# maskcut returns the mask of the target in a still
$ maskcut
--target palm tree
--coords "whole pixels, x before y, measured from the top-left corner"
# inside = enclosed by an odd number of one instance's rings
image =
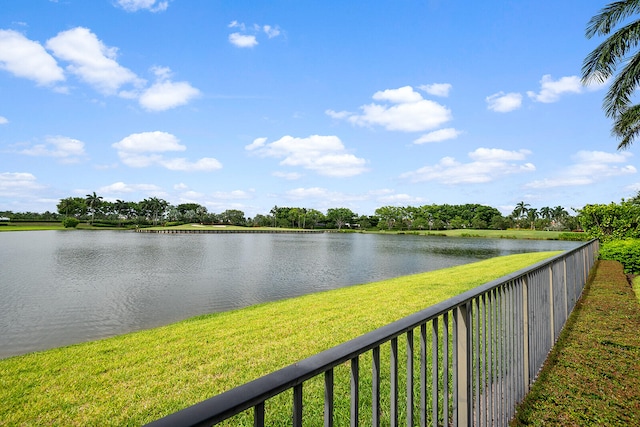
[[[535,222],[539,216],[537,208],[529,208],[527,211],[527,217],[530,222],[530,226],[531,230],[535,230]]]
[[[512,213],[513,217],[517,219],[525,217],[527,213],[530,206],[529,204],[524,202],[525,201],[522,201],[517,204]]]
[[[95,191],[91,194],[87,194],[85,199],[89,210],[91,213],[91,223],[93,223],[94,218],[96,210],[97,210],[101,203],[103,199],[102,195],[98,197]]]
[[[633,15],[640,13],[640,0],[620,0],[609,4],[596,15],[592,17],[587,26],[586,37],[590,39],[595,36],[609,36],[585,58],[582,69],[582,81],[584,85],[594,82],[603,83],[612,77],[618,66],[623,67],[613,80],[603,102],[603,106],[606,116],[614,120],[612,134],[621,139],[617,149],[628,148],[640,133],[640,105],[632,105],[631,97],[640,83],[640,52],[637,48],[640,41],[640,20],[634,20],[627,24],[627,19]],[[612,33],[614,26],[624,24],[621,28]]]

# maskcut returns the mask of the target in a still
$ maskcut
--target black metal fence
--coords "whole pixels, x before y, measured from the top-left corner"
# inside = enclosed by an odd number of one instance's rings
[[[514,414],[516,404],[523,399],[582,292],[590,270],[597,258],[599,243],[595,240],[550,259],[486,284],[352,340],[151,423],[152,426],[196,426],[217,424],[262,426],[269,425],[311,425],[364,425],[481,426],[507,425]],[[269,418],[272,406],[279,419]]]

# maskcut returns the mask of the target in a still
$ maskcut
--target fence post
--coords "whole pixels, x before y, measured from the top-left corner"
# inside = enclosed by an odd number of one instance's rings
[[[457,346],[457,421],[459,426],[467,426],[471,425],[471,407],[472,403],[471,394],[471,376],[472,372],[471,365],[471,337],[472,329],[470,319],[470,315],[471,307],[469,302],[457,307],[456,314]]]
[[[528,298],[528,280],[529,276],[528,274],[523,277],[522,288],[522,293],[523,333],[523,369],[524,387],[525,395],[529,390],[529,380],[530,382],[529,373],[529,333],[529,321]]]
[[[549,299],[550,313],[549,317],[550,323],[550,336],[551,340],[550,341],[552,347],[555,342],[555,329],[554,306],[554,295],[553,278],[554,280],[553,273],[553,264],[549,264]]]

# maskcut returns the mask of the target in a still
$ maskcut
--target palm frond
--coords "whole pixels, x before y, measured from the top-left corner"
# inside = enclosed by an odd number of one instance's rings
[[[585,85],[594,81],[601,83],[608,79],[613,74],[619,63],[624,61],[629,51],[637,47],[640,43],[640,19],[630,23],[617,31],[604,41],[597,47],[585,58],[582,69],[582,80]]]
[[[601,12],[593,17],[592,18],[587,25],[586,34],[586,38],[591,38],[596,35],[605,35],[609,34],[612,28],[621,21],[634,14],[640,13],[640,0],[620,0],[612,3],[603,8]]]
[[[614,117],[620,114],[628,108],[631,101],[631,97],[640,85],[640,51],[632,57],[618,74],[611,84],[603,101],[603,108],[607,117]]]
[[[616,117],[612,130],[612,134],[621,139],[617,149],[624,149],[630,146],[640,134],[640,105],[637,104],[630,107]]]

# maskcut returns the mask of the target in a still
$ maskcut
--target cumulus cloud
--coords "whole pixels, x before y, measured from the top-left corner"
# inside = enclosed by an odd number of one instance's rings
[[[162,153],[169,152],[182,151],[186,151],[186,146],[180,144],[178,138],[169,133],[158,131],[148,132],[131,134],[120,141],[111,145],[117,150],[118,155],[122,162],[128,166],[138,168],[147,167],[155,165],[163,167],[170,170],[179,171],[210,171],[222,168],[222,164],[214,158],[202,158],[194,162],[188,160],[183,158],[166,158]]]
[[[434,181],[449,185],[486,183],[507,175],[535,171],[535,166],[531,163],[524,161],[531,152],[527,150],[511,151],[500,149],[479,148],[467,154],[472,162],[462,163],[451,157],[444,157],[437,164],[423,167],[417,170],[402,174],[401,178],[415,183],[419,182]]]
[[[132,84],[139,87],[145,82],[128,69],[119,65],[117,61],[117,48],[107,46],[93,33],[88,28],[77,27],[60,33],[47,41],[46,46],[57,58],[71,63],[65,68],[71,73],[75,75],[101,92],[108,95],[115,94],[124,84]]]
[[[427,143],[438,142],[457,138],[462,132],[453,128],[444,128],[428,133],[413,141],[413,143],[418,145]]]
[[[118,48],[106,46],[89,28],[77,27],[59,33],[44,44],[53,53],[53,57],[37,42],[28,39],[18,32],[7,30],[0,30],[0,69],[4,69],[17,76],[35,81],[39,85],[54,85],[65,80],[65,70],[104,95],[115,95],[129,99],[137,99],[141,106],[148,111],[162,111],[184,105],[200,95],[200,91],[186,81],[172,82],[171,77],[171,69],[164,67],[151,67],[152,72],[156,75],[156,82],[148,88],[146,80],[139,77],[132,71],[117,62]],[[69,64],[64,69],[59,66],[54,57]],[[54,90],[61,92],[68,92],[68,88],[61,86],[54,86]],[[131,3],[152,5],[154,2],[130,2]]]
[[[27,191],[27,193],[35,190],[39,190],[44,188],[44,186],[38,183],[35,175],[25,172],[4,172],[0,174],[0,196],[9,197],[23,197]]]
[[[583,150],[576,153],[572,158],[574,163],[565,170],[555,176],[530,182],[525,185],[526,188],[540,189],[573,186],[588,185],[595,183],[599,180],[611,177],[634,174],[638,171],[633,165],[626,164],[632,156],[630,152],[610,153],[598,151],[587,151]]]
[[[36,144],[28,148],[21,150],[20,153],[31,156],[41,156],[58,158],[62,163],[75,163],[81,160],[86,155],[83,142],[69,137],[61,136],[47,136],[43,144]]]
[[[98,189],[98,192],[102,194],[125,194],[137,192],[156,192],[161,191],[161,188],[156,185],[152,184],[127,184],[121,181],[105,186]]]
[[[6,124],[9,123],[8,119],[3,116],[0,116],[0,125]]]
[[[244,35],[236,32],[229,35],[228,39],[230,43],[237,47],[242,48],[251,48],[257,45],[258,43],[256,36],[252,35]]]
[[[171,72],[167,67],[155,67],[151,70],[156,74],[157,80],[152,86],[143,91],[139,99],[140,105],[147,110],[152,111],[164,111],[178,106],[187,104],[194,98],[200,95],[200,91],[187,82],[183,81],[179,82],[173,82],[170,80]]]
[[[486,97],[487,107],[490,110],[497,112],[509,112],[520,108],[522,104],[522,95],[519,93],[509,93],[499,92],[490,96]]]
[[[390,131],[416,132],[434,129],[451,120],[452,116],[449,109],[433,101],[425,99],[409,85],[396,89],[389,89],[377,92],[373,95],[373,99],[383,103],[371,103],[360,107],[361,113],[337,112],[329,109],[325,113],[334,118],[347,120],[353,124],[360,126],[380,126]]]
[[[265,138],[259,138],[244,148],[263,157],[269,157],[282,158],[279,165],[298,167],[313,171],[321,175],[336,177],[346,177],[358,175],[366,171],[366,160],[348,153],[341,140],[336,136],[329,136],[313,135],[306,138],[297,138],[290,136],[285,136],[278,140],[267,144]]]
[[[241,22],[234,20],[227,27],[239,30],[230,34],[228,37],[229,42],[233,45],[239,48],[252,48],[259,44],[258,40],[258,36],[265,35],[269,39],[275,38],[281,35],[282,31],[277,25],[265,25],[253,24],[252,26],[248,26]]]
[[[123,9],[128,12],[134,12],[145,9],[154,12],[158,12],[165,11],[168,7],[168,1],[166,0],[117,0],[117,5]]]
[[[423,85],[419,86],[418,88],[429,94],[434,96],[447,97],[453,85],[446,83],[433,83],[435,84]]]
[[[50,55],[40,43],[28,39],[20,33],[12,30],[0,30],[0,69],[3,69],[18,77],[25,78],[35,81],[39,85],[45,86],[54,84],[65,80],[64,71],[57,63],[55,59]]]
[[[568,93],[582,93],[585,88],[581,83],[579,76],[570,76],[562,77],[556,81],[548,74],[543,76],[540,82],[541,87],[539,92],[528,91],[527,94],[530,98],[538,102],[547,103],[552,103],[558,101],[561,95]]]

